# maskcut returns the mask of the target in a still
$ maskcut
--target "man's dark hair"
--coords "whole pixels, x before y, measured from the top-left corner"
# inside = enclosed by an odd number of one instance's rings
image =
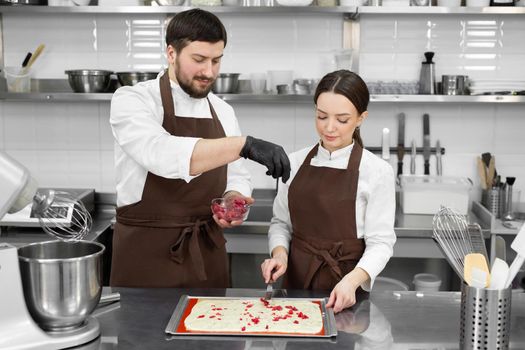
[[[178,53],[191,42],[196,41],[201,41],[213,43],[223,41],[225,47],[227,42],[227,36],[225,28],[219,18],[210,12],[199,9],[192,9],[187,11],[181,12],[174,16],[167,27],[166,34],[166,44],[173,46]]]

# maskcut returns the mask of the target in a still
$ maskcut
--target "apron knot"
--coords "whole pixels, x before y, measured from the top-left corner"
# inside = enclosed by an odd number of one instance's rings
[[[310,289],[313,281],[314,277],[323,266],[328,266],[333,277],[337,280],[341,280],[343,276],[343,273],[339,265],[342,261],[359,259],[359,255],[353,254],[344,254],[344,242],[338,241],[331,244],[330,248],[325,249],[317,248],[298,235],[294,235],[294,239],[293,243],[295,244],[296,248],[304,251],[314,256],[309,265],[305,280],[304,279],[303,289]]]
[[[182,264],[186,255],[185,249],[186,243],[184,242],[188,241],[188,247],[189,255],[192,260],[198,279],[202,281],[207,280],[207,275],[205,269],[204,262],[198,239],[199,233],[204,232],[209,237],[214,246],[218,248],[226,242],[218,229],[213,229],[209,224],[207,220],[199,219],[194,223],[185,225],[185,226],[176,242],[170,246],[169,251],[171,260],[179,264]]]

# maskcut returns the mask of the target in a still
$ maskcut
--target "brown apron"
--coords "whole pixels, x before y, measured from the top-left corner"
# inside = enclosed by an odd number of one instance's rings
[[[362,147],[355,142],[346,169],[340,169],[310,166],[310,161],[317,153],[319,145],[314,146],[305,159],[289,188],[289,208],[293,232],[290,247],[288,268],[284,281],[285,288],[302,289],[318,289],[331,290],[349,272],[355,268],[365,249],[364,239],[357,239],[357,232],[355,216],[355,208],[359,171],[359,166],[362,154]]]
[[[168,179],[148,172],[141,200],[136,203],[117,208],[117,221],[114,230],[112,264],[110,284],[114,286],[133,287],[208,287],[224,288],[229,286],[229,270],[224,236],[221,228],[213,221],[210,207],[212,199],[223,195],[226,187],[227,169],[226,165],[201,174],[188,183],[181,179]],[[213,118],[176,117],[169,77],[167,70],[160,79],[160,90],[164,113],[163,126],[172,136],[197,137],[211,139],[224,137],[225,133],[212,105],[208,102]]]

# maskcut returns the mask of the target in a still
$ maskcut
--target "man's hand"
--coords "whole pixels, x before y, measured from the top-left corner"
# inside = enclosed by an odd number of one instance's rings
[[[282,177],[283,182],[285,182],[289,179],[290,173],[290,162],[283,148],[276,144],[249,136],[247,136],[246,141],[240,153],[241,157],[250,159],[267,167],[268,171],[265,173],[275,178]]]

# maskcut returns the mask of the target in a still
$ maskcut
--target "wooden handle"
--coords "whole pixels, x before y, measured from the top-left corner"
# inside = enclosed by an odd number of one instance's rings
[[[487,176],[484,163],[483,162],[481,158],[482,157],[477,157],[477,162],[478,170],[480,178],[480,183],[481,187],[483,190],[487,190]]]
[[[42,52],[44,50],[45,46],[44,44],[40,44],[32,55],[29,61],[24,69],[25,69],[26,73],[32,65],[36,60]]]
[[[487,185],[489,188],[493,186],[495,184],[493,184],[495,176],[495,158],[493,155],[490,160],[488,169],[487,174]]]

